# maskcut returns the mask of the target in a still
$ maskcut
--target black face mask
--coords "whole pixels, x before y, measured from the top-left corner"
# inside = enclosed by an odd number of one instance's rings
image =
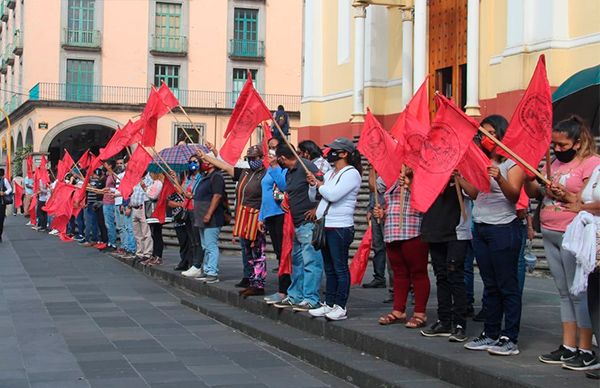
[[[575,158],[577,152],[578,151],[573,148],[570,149],[565,151],[555,151],[554,153],[557,159],[558,160],[563,163],[567,163],[571,161]]]
[[[340,159],[342,158],[339,156],[338,151],[331,150],[328,154],[327,157],[327,161],[330,163],[334,163]]]

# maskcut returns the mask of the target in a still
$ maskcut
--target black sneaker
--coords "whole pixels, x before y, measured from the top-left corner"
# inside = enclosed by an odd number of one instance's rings
[[[568,369],[570,370],[581,371],[597,369],[599,367],[599,363],[595,353],[589,353],[579,350],[576,357],[562,364],[562,368]]]
[[[250,284],[249,278],[242,278],[240,282],[236,284],[235,283],[235,287],[240,288],[247,288],[251,285]]]
[[[482,309],[478,314],[473,317],[473,321],[478,322],[485,322],[485,315],[486,315],[484,310]]]
[[[450,334],[449,341],[452,342],[463,342],[467,340],[469,338],[466,336],[465,329],[460,325],[456,325],[453,330],[451,336]]]
[[[541,362],[548,364],[562,364],[566,362],[574,359],[577,355],[577,351],[571,351],[562,345],[560,345],[558,349],[547,354],[540,355],[538,358]]]
[[[474,309],[472,305],[468,305],[466,311],[466,317],[473,317],[474,315]]]
[[[448,337],[452,334],[452,330],[450,326],[444,325],[439,321],[439,320],[435,323],[428,329],[421,330],[421,334],[424,336],[429,337]]]
[[[363,284],[362,287],[365,288],[385,288],[386,286],[385,281],[381,281],[373,279],[371,282]]]

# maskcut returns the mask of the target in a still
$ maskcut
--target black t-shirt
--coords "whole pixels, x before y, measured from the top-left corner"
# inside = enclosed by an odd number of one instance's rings
[[[309,185],[306,176],[306,172],[298,160],[293,168],[289,169],[286,175],[286,192],[289,198],[289,203],[294,224],[297,227],[305,222],[305,212],[317,208],[318,202],[311,202],[308,196]],[[318,178],[322,179],[322,175],[320,171],[310,160],[302,159],[308,170],[314,174]]]
[[[235,167],[234,170],[233,180],[239,182],[236,191],[236,200],[243,205],[255,209],[259,210],[262,202],[262,189],[261,182],[266,173],[266,169],[263,168],[253,171],[249,169]]]
[[[456,229],[461,219],[461,212],[455,185],[447,185],[443,192],[438,196],[430,208],[423,216],[421,226],[421,237],[422,241],[430,243],[438,243],[458,240],[457,236]]]
[[[203,222],[203,218],[210,206],[214,194],[218,194],[225,195],[225,183],[221,171],[213,171],[213,172],[201,178],[194,192],[194,223],[196,227],[207,228],[222,227],[224,223],[224,212],[223,207],[219,205],[211,218],[210,222],[206,224]]]

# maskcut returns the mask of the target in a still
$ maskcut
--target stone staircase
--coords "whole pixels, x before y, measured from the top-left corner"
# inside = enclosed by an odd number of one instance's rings
[[[350,255],[352,257],[357,249],[364,234],[368,226],[366,219],[367,208],[369,200],[368,175],[366,165],[362,165],[364,170],[361,187],[358,197],[358,201],[355,213],[355,230],[356,230],[354,242],[351,244]],[[232,232],[233,226],[231,225],[223,228],[220,234],[219,242],[219,246],[223,254],[239,254],[240,250],[239,242],[233,238]],[[533,246],[533,252],[538,258],[536,269],[542,273],[549,272],[540,234],[534,239]],[[165,244],[169,246],[177,246],[178,242],[172,224],[166,224],[163,229],[163,233]],[[233,209],[235,197],[235,184],[229,176],[225,174],[226,189]],[[271,244],[269,238],[267,238],[267,255],[271,257],[275,255]]]

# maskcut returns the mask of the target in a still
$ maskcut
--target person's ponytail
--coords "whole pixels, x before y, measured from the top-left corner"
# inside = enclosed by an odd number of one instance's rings
[[[359,151],[357,150],[352,151],[354,152],[348,153],[348,164],[351,165],[359,171],[357,172],[359,172],[361,176],[363,172],[363,169],[361,161],[361,155]]]

